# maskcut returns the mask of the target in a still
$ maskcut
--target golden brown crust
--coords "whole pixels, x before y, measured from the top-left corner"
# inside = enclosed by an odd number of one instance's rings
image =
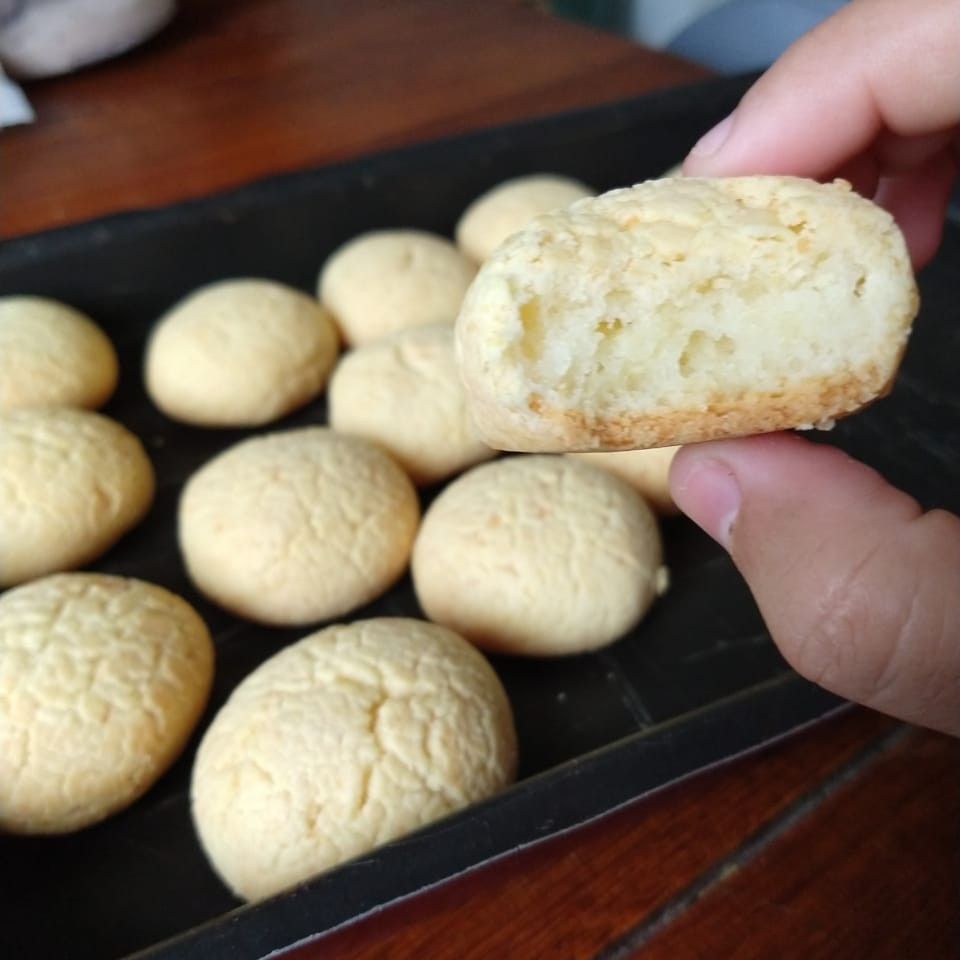
[[[530,420],[510,414],[485,422],[483,431],[486,442],[497,449],[541,453],[547,452],[614,451],[669,446],[772,432],[804,426],[817,426],[856,412],[890,392],[894,378],[876,366],[872,366],[856,381],[845,377],[811,380],[798,385],[785,394],[754,393],[732,400],[716,395],[703,408],[666,410],[656,413],[638,415],[627,412],[608,417],[591,417],[585,413],[546,407],[540,395],[530,397]]]

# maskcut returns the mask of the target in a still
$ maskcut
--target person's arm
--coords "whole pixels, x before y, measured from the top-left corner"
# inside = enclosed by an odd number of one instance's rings
[[[914,500],[841,452],[784,434],[687,446],[677,456],[671,472],[671,489],[679,507],[727,548],[747,580],[776,644],[799,672],[835,692],[901,718],[960,735],[960,519],[942,511],[923,512]],[[815,177],[846,176],[859,191],[887,207],[901,224],[917,266],[929,260],[939,243],[949,191],[958,171],[960,108],[960,0],[857,0],[799,41],[755,84],[729,119],[705,136],[685,161],[684,174],[709,176],[772,173]]]

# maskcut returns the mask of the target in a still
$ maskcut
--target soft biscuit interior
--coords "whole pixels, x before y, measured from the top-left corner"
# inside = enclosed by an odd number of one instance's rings
[[[809,383],[824,391],[831,382],[871,381],[896,362],[912,316],[908,264],[899,234],[886,212],[851,193],[844,182],[821,186],[793,179],[756,177],[717,181],[688,179],[652,182],[573,205],[565,211],[540,218],[530,229],[503,246],[472,292],[484,296],[486,362],[496,353],[515,378],[495,385],[502,399],[519,389],[527,396],[514,398],[535,414],[543,410],[575,410],[586,418],[658,413],[781,395]]]

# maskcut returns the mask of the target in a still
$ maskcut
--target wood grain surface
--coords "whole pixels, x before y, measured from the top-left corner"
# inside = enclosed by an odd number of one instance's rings
[[[960,793],[954,742],[937,735],[917,732],[860,708],[782,744],[631,805],[587,827],[503,859],[283,955],[285,960],[354,959],[372,957],[478,960],[488,957],[626,958],[951,957],[952,911],[956,902],[957,840]]]
[[[626,953],[608,952],[608,957],[641,955],[652,960],[681,960],[704,957],[868,957],[881,960],[956,958],[960,949],[958,882],[960,875],[960,779],[956,742],[944,736],[903,730],[901,735],[880,742],[859,766],[819,787],[820,803],[713,888],[655,936],[627,944]]]
[[[289,960],[374,957],[467,960],[490,957],[627,958],[923,958],[955,957],[960,793],[954,743],[858,709],[773,747],[645,799],[580,830],[505,858],[286,954]],[[705,71],[665,55],[546,16],[537,5],[505,0],[458,4],[437,0],[333,2],[329,0],[184,0],[175,25],[136,53],[72,76],[29,85],[38,124],[0,132],[3,192],[0,227],[5,236],[34,231],[117,210],[168,203],[273,173],[349,157],[390,146],[623,97],[700,78]]]
[[[2,131],[4,200],[0,228],[7,237],[117,210],[154,205],[203,194],[271,173],[319,164],[422,139],[629,96],[705,76],[701,68],[555,18],[519,2],[450,3],[445,0],[357,0],[348,4],[324,0],[182,0],[180,16],[165,32],[137,52],[72,76],[38,82],[26,88],[38,115],[38,125]]]

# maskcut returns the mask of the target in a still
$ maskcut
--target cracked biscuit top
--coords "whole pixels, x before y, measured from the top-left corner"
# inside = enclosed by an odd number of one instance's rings
[[[139,439],[116,421],[92,412],[63,408],[14,411],[0,416],[0,587],[17,584],[49,573],[78,567],[96,558],[145,515],[154,497],[154,471]]]
[[[438,625],[405,618],[380,618],[327,628],[291,645],[255,670],[235,690],[209,728],[200,747],[192,777],[192,810],[201,841],[215,868],[234,891],[247,899],[260,899],[503,789],[515,777],[516,741],[509,702],[497,676],[481,654],[456,634]]]
[[[268,423],[307,403],[321,391],[338,354],[337,333],[328,312],[313,298],[296,289],[265,279],[245,278],[217,282],[194,291],[169,310],[152,329],[145,356],[145,385],[153,402],[170,418],[203,426],[250,426]]]
[[[567,206],[594,193],[585,184],[568,177],[552,174],[533,174],[518,177],[502,182],[475,199],[464,212],[456,225],[455,232],[458,247],[475,262],[482,263],[509,237],[526,226],[535,217]]]
[[[419,230],[377,230],[355,237],[334,251],[322,267],[317,284],[318,297],[334,317],[344,341],[351,346],[361,345],[398,331],[437,322],[452,322],[461,304],[465,292],[476,272],[476,266],[445,237]]]
[[[62,406],[97,409],[107,401],[115,389],[118,376],[118,361],[113,345],[104,332],[86,315],[58,301],[36,296],[0,296],[0,411],[19,409]]]
[[[413,550],[412,574],[418,601],[429,618],[457,631],[484,649],[516,655],[563,656],[597,649],[615,641],[637,624],[668,585],[668,573],[662,562],[662,544],[656,519],[642,497],[623,479],[572,458],[546,455],[509,457],[474,468],[445,487],[427,510]]]
[[[309,427],[260,436],[238,443],[205,464],[186,484],[179,505],[179,541],[187,569],[196,586],[213,600],[240,616],[274,625],[299,625],[339,616],[375,598],[393,584],[405,568],[419,521],[419,503],[411,480],[387,454],[369,442],[322,427]]]
[[[399,332],[352,350],[340,362],[331,379],[328,398],[330,424],[340,432],[363,437],[384,447],[418,484],[433,484],[478,462],[493,457],[495,452],[480,441],[470,418],[454,358],[452,324],[442,322]]]
[[[6,592],[0,599],[0,832],[63,833],[93,824],[133,802],[155,782],[182,750],[204,707],[213,679],[213,647],[205,623],[184,600],[162,588],[139,580],[91,573],[53,575]]]

